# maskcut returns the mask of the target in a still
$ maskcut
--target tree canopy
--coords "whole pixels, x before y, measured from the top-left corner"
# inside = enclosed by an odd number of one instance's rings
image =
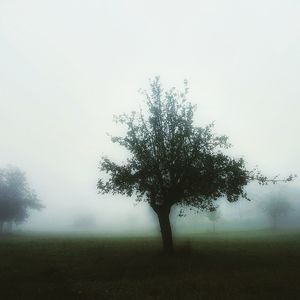
[[[20,223],[26,220],[28,216],[28,209],[40,209],[43,207],[39,201],[34,191],[30,189],[28,184],[26,178],[25,174],[18,169],[14,167],[9,167],[0,169],[0,230],[2,231],[4,222],[11,222]]]

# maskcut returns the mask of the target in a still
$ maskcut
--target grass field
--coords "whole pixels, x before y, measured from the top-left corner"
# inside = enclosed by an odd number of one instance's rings
[[[300,232],[290,232],[269,233],[264,232],[242,232],[234,233],[201,234],[188,237],[180,237],[176,239],[176,254],[171,257],[165,257],[160,252],[160,240],[156,238],[107,238],[94,236],[34,235],[20,235],[4,236],[0,238],[0,299],[151,299],[300,299]]]

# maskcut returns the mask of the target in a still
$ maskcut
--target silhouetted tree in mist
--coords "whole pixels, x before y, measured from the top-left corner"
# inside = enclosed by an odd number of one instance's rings
[[[210,221],[212,222],[213,226],[213,232],[217,231],[216,230],[215,225],[216,225],[216,221],[217,223],[221,217],[221,213],[220,211],[216,209],[216,210],[211,211],[207,212],[207,216]]]
[[[73,224],[74,229],[79,230],[94,230],[97,226],[95,218],[91,215],[80,215],[82,216],[77,216],[74,221]]]
[[[0,233],[2,233],[5,223],[11,224],[24,222],[28,216],[28,209],[40,209],[43,207],[40,203],[34,191],[30,189],[26,180],[25,174],[18,169],[14,167],[8,167],[0,169]]]
[[[137,195],[137,201],[147,201],[158,216],[164,251],[173,252],[173,243],[171,226],[169,217],[171,209],[175,204],[183,209],[189,207],[194,209],[211,211],[215,210],[215,200],[225,195],[230,203],[236,201],[241,197],[248,199],[244,188],[250,181],[257,180],[264,185],[270,180],[263,176],[255,170],[251,171],[247,170],[243,159],[231,157],[225,153],[230,146],[225,135],[219,136],[213,133],[213,124],[203,127],[195,126],[193,120],[195,107],[187,101],[188,88],[186,82],[183,93],[174,88],[164,91],[157,76],[150,84],[150,92],[143,91],[147,108],[145,112],[134,112],[129,115],[125,114],[115,118],[116,122],[120,123],[128,129],[124,137],[112,137],[112,142],[117,143],[128,150],[129,156],[125,163],[118,164],[105,157],[101,160],[100,169],[109,175],[107,180],[99,179],[97,187],[100,193],[120,193],[128,196]],[[291,175],[286,181],[292,180]]]
[[[280,194],[274,195],[275,194],[271,195],[265,200],[261,203],[261,207],[266,216],[269,218],[270,224],[272,229],[274,230],[278,229],[279,224],[282,220],[284,216],[285,216],[290,212],[292,208],[290,202],[282,195]]]

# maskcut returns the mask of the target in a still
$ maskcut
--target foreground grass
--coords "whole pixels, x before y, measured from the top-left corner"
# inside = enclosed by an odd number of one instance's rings
[[[265,232],[246,232],[238,234],[202,234],[198,236],[177,238],[177,253],[171,257],[165,257],[160,252],[160,240],[155,238],[104,238],[92,236],[57,236],[19,235],[0,237],[0,299],[194,299],[300,299],[300,233],[285,232],[269,234]]]

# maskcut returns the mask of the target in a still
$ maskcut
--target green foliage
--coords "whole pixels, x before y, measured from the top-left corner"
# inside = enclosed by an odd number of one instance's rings
[[[40,203],[34,191],[30,189],[26,180],[25,174],[18,169],[13,167],[9,167],[0,169],[0,223],[7,222],[12,222],[19,223],[25,221],[28,216],[28,209],[40,209],[43,207]]]
[[[214,200],[226,195],[229,202],[237,201],[240,196],[247,198],[244,188],[255,176],[255,172],[249,171],[245,168],[245,161],[241,158],[237,159],[226,155],[224,150],[230,147],[227,136],[218,136],[213,131],[213,123],[203,127],[194,125],[193,118],[196,107],[187,101],[188,88],[185,81],[184,92],[179,92],[174,88],[164,91],[157,76],[150,84],[150,92],[143,91],[146,101],[147,112],[134,112],[130,115],[122,115],[114,119],[128,128],[125,137],[112,137],[112,142],[117,143],[126,148],[131,156],[122,164],[113,163],[109,158],[103,157],[99,168],[110,175],[108,181],[98,180],[98,190],[103,193],[120,193],[128,196],[137,195],[137,201],[146,200],[155,211],[160,207],[170,207],[175,204],[183,208],[188,206],[197,209],[215,210]]]

